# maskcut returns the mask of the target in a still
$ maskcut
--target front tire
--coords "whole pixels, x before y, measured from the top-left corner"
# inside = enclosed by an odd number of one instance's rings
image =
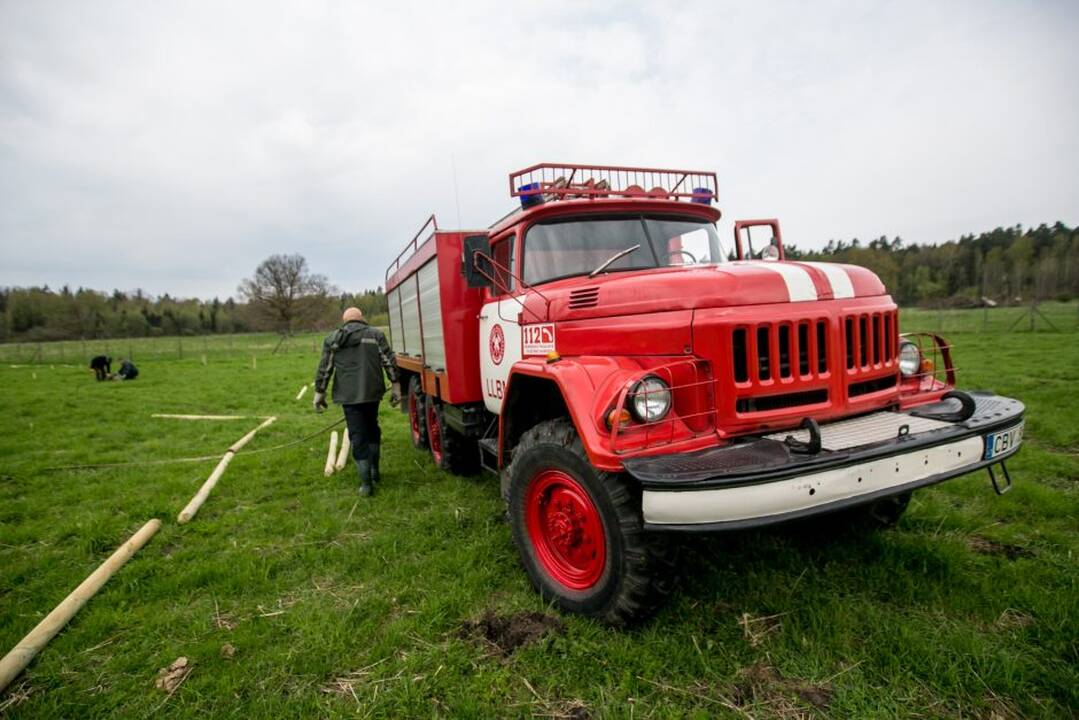
[[[553,601],[567,611],[590,616],[615,625],[625,625],[651,616],[662,604],[674,585],[676,570],[673,551],[661,538],[644,533],[639,489],[623,475],[597,471],[589,463],[572,421],[562,418],[541,423],[523,434],[508,470],[508,511],[514,542],[533,585],[547,601]]]

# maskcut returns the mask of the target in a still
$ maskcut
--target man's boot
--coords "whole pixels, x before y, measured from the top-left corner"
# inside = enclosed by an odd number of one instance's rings
[[[361,482],[359,492],[362,497],[368,497],[372,495],[375,490],[371,481],[371,462],[368,458],[363,460],[356,460],[357,471]]]
[[[371,478],[373,483],[377,484],[381,479],[379,467],[380,455],[380,443],[373,443],[369,445],[371,462]]]

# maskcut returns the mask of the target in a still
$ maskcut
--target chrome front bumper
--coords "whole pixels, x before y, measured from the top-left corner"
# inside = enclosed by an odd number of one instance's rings
[[[975,402],[974,412],[965,420],[954,419],[960,405],[956,399],[899,412],[879,412],[820,426],[821,450],[815,453],[798,452],[799,443],[809,440],[808,430],[779,433],[730,446],[691,454],[633,459],[625,463],[627,472],[641,483],[644,522],[647,529],[703,531],[735,529],[766,525],[855,506],[953,478],[1006,460],[1018,450],[1019,444],[987,460],[987,437],[1022,423],[1024,408],[1020,401],[985,393],[970,393]]]

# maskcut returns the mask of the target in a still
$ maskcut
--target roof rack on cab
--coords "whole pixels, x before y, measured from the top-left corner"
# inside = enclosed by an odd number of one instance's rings
[[[717,197],[718,185],[716,173],[706,171],[589,165],[540,163],[509,174],[510,196],[520,198],[523,210],[551,200],[590,199],[621,197],[678,200],[687,198],[691,202],[710,204]]]

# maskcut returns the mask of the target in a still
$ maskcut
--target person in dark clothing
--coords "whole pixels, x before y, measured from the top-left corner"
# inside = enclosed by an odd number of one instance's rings
[[[116,379],[123,380],[135,380],[139,372],[136,366],[128,359],[124,359],[116,376]]]
[[[378,406],[386,389],[383,374],[384,368],[391,382],[390,404],[395,406],[400,402],[401,394],[394,354],[382,332],[368,324],[358,308],[350,307],[343,314],[343,325],[326,337],[315,377],[314,409],[319,412],[326,408],[326,392],[332,375],[333,380],[332,401],[342,406],[360,481],[360,494],[365,497],[373,495],[375,483],[380,479],[379,468],[381,432],[378,423]]]
[[[108,379],[111,372],[111,358],[104,355],[99,355],[92,358],[89,368],[94,371],[96,380],[101,381]]]

